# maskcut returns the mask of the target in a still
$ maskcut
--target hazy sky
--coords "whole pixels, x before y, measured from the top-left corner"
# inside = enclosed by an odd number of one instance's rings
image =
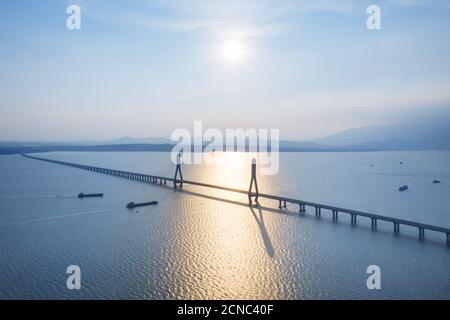
[[[191,129],[195,120],[203,120],[206,127],[227,128],[279,128],[283,139],[306,139],[327,135],[347,128],[398,121],[407,115],[439,106],[450,106],[450,0],[393,0],[389,1],[341,0],[252,0],[201,1],[187,0],[83,0],[0,1],[0,140],[69,140],[108,139],[123,136],[141,137],[160,136],[169,137],[173,130],[181,127]],[[382,27],[381,31],[369,31],[366,26],[366,9],[372,3],[381,7]],[[66,9],[71,3],[81,6],[81,30],[69,31],[66,27]]]

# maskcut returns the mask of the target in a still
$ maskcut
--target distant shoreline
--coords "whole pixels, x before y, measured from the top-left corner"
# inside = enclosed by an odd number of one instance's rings
[[[24,146],[0,146],[0,155],[9,155],[27,153],[63,152],[65,151],[70,152],[154,152],[171,152],[175,145],[173,144],[119,144],[117,145],[94,145],[90,146],[64,145],[46,145]],[[344,147],[334,147],[312,148],[298,148],[280,147],[279,151],[284,153],[287,152],[369,152],[392,151],[450,151],[446,149],[421,149],[407,148],[403,149],[397,148],[383,148],[355,147],[348,146]],[[244,152],[250,152],[248,146]],[[234,152],[232,151],[226,151],[224,147],[224,152]]]

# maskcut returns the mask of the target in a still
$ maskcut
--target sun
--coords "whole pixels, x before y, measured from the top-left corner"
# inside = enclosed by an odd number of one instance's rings
[[[237,65],[243,63],[245,59],[247,52],[246,47],[243,41],[239,39],[226,39],[222,44],[221,51],[223,59],[228,63],[232,65]]]

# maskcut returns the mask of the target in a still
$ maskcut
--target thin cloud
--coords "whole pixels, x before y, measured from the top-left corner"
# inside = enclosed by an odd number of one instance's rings
[[[257,36],[278,34],[288,30],[290,25],[304,15],[312,12],[327,11],[349,14],[359,12],[365,12],[365,8],[361,1],[351,0],[334,1],[330,0],[287,0],[282,2],[273,0],[252,1],[232,0],[201,1],[195,0],[162,0],[150,1],[135,0],[130,3],[119,2],[111,9],[108,3],[102,1],[92,2],[87,5],[87,14],[92,18],[99,19],[108,23],[118,23],[131,26],[136,26],[153,30],[176,32],[220,33],[228,29],[238,26],[240,30],[245,30],[250,35]]]
[[[270,0],[251,1],[239,0],[217,0],[213,1],[195,0],[160,0],[148,1],[140,0],[126,1],[120,0],[111,5],[110,1],[101,0],[94,2],[86,2],[80,0],[89,16],[109,24],[119,24],[127,26],[144,28],[150,30],[173,32],[221,33],[233,28],[244,30],[251,36],[261,36],[278,34],[289,30],[293,24],[297,24],[303,16],[320,12],[331,12],[350,15],[365,14],[367,6],[373,4],[373,0]],[[379,6],[394,7],[409,7],[413,6],[442,7],[449,8],[449,1],[439,0],[386,0],[378,2]]]

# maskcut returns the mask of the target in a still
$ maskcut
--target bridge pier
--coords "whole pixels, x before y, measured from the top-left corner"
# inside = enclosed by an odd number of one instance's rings
[[[338,220],[338,210],[332,210],[332,217],[334,221]]]
[[[305,205],[303,204],[299,204],[299,212],[302,213],[306,211],[305,209]]]
[[[371,227],[372,229],[376,229],[377,225],[377,219],[375,218],[371,218]]]
[[[321,216],[321,208],[316,206],[315,209],[315,215],[317,216]]]
[[[357,215],[355,214],[351,214],[351,224],[354,225],[357,223]]]
[[[399,233],[400,229],[400,224],[395,222],[394,223],[394,233],[397,234]]]
[[[424,228],[420,228],[419,226],[419,239],[424,239],[425,235],[425,231]]]

